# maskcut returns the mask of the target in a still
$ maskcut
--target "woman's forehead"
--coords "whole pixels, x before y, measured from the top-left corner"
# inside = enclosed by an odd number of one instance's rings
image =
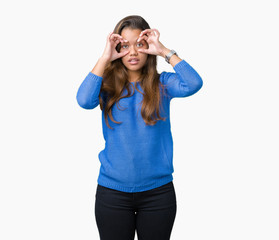
[[[139,37],[139,36],[142,31],[139,29],[123,29],[121,33],[121,37],[122,35],[126,40],[131,41],[136,41]]]

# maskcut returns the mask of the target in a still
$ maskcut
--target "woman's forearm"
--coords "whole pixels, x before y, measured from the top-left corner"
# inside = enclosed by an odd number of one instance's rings
[[[109,62],[105,59],[106,58],[100,57],[92,70],[88,74],[84,80],[81,84],[78,90],[76,97],[78,104],[83,108],[88,109],[92,109],[99,105],[99,95],[101,87],[103,76],[103,75],[106,65]]]
[[[102,77],[104,72],[105,68],[106,65],[109,61],[102,57],[100,57],[97,62],[93,69],[91,70],[91,74],[92,73],[98,76]]]
[[[172,66],[173,67],[178,63],[183,60],[177,56],[178,55],[174,55],[176,54],[172,55],[169,61],[169,62]],[[160,55],[161,57],[165,58],[166,56],[171,50],[165,47],[164,48],[161,53]]]

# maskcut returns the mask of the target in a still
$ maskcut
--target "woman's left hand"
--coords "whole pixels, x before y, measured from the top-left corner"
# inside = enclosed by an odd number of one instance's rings
[[[158,30],[156,29],[144,29],[139,36],[138,41],[138,42],[142,40],[143,39],[148,43],[149,47],[148,49],[144,49],[142,48],[137,50],[140,52],[153,55],[162,55],[163,51],[165,48],[163,44],[159,41],[160,34]]]

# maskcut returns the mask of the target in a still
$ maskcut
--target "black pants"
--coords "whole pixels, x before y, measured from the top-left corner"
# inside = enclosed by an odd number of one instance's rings
[[[172,181],[167,184],[147,191],[132,193],[124,192],[104,187],[98,184],[95,197],[95,216],[98,229],[101,240],[134,240],[135,232],[136,229],[138,240],[169,240],[176,215],[176,196],[173,183]]]

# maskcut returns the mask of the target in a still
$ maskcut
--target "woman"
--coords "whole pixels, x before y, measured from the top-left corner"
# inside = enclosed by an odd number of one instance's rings
[[[169,115],[170,100],[176,97],[185,97],[195,94],[202,86],[203,82],[200,76],[186,61],[179,58],[177,54],[164,46],[159,40],[160,34],[157,29],[151,29],[148,23],[140,16],[134,15],[123,18],[108,36],[104,52],[92,70],[86,77],[80,86],[77,93],[77,102],[83,109],[92,109],[100,105],[102,112],[102,122],[105,147],[98,155],[101,164],[95,198],[95,217],[101,240],[130,240],[134,239],[136,229],[139,240],[169,240],[176,214],[176,197],[173,182],[173,145]],[[163,72],[159,74],[156,69],[157,63],[157,56],[163,57],[174,68],[175,72]]]

